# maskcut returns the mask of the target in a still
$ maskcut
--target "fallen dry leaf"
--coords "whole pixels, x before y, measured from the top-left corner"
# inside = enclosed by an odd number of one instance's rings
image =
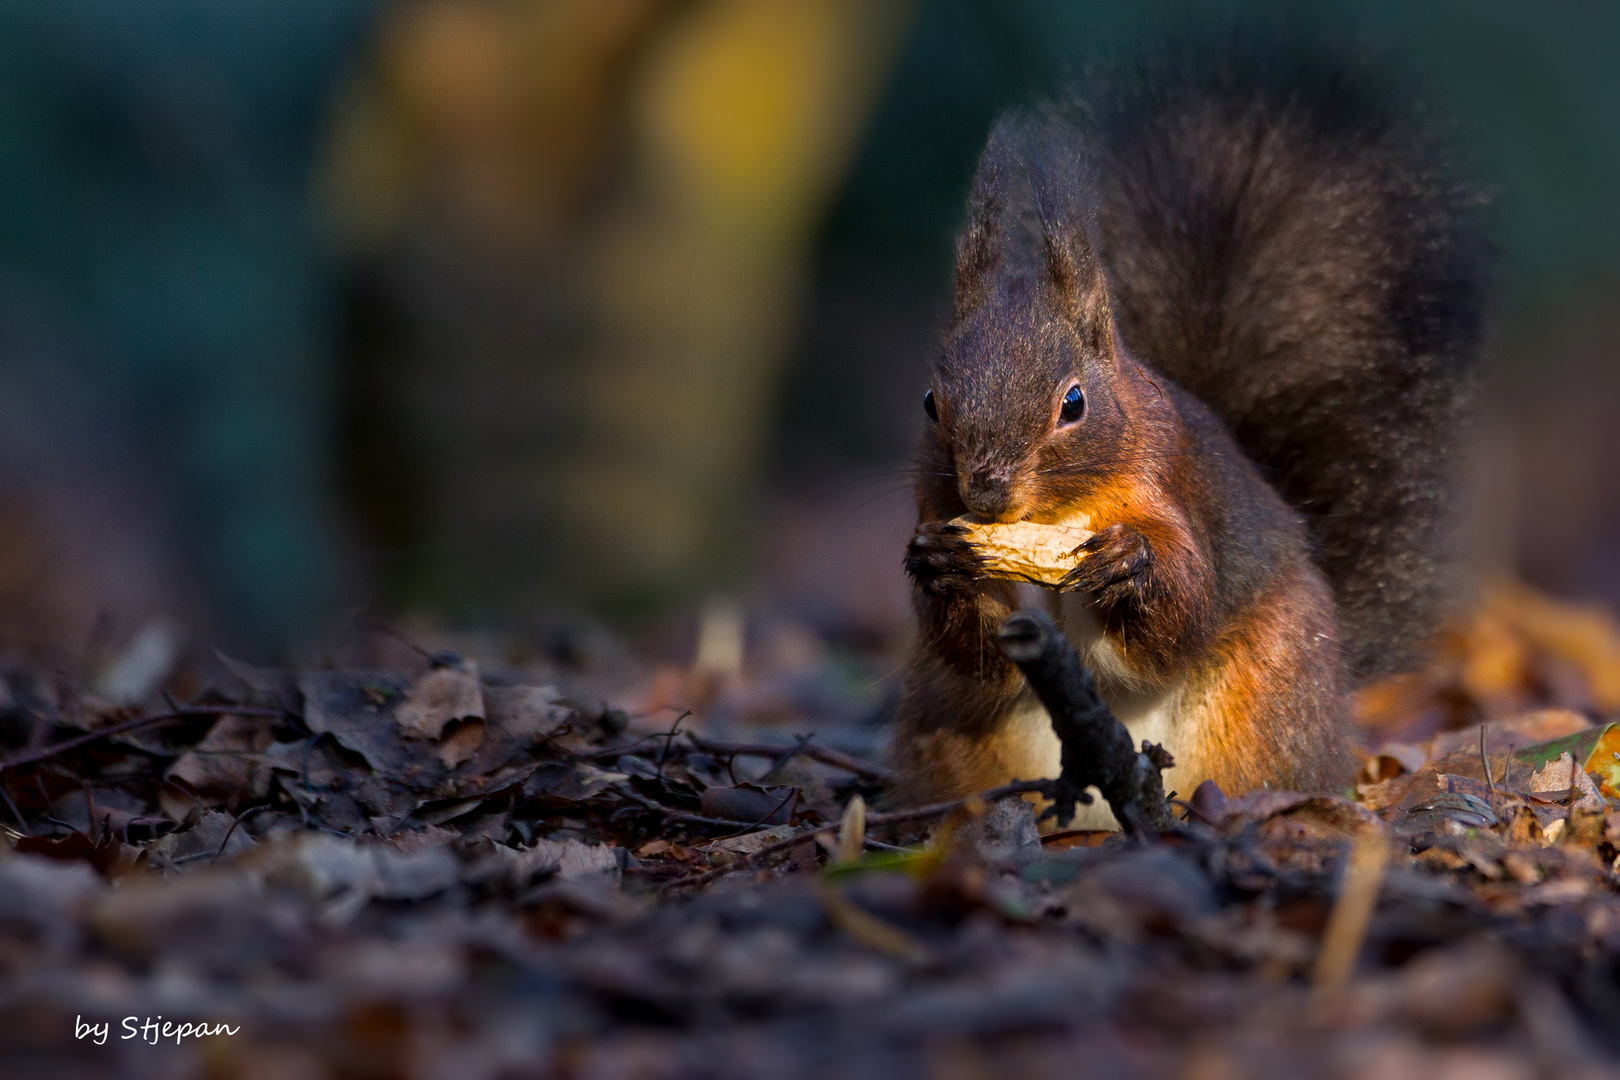
[[[469,719],[457,723],[448,735],[438,745],[437,754],[447,767],[454,768],[463,762],[473,758],[484,742],[486,735],[486,723],[478,719]]]
[[[254,799],[264,799],[269,793],[272,765],[264,756],[274,741],[270,726],[264,719],[232,716],[222,716],[203,739],[176,760],[168,771],[168,778],[181,780],[202,799],[214,805],[220,805],[232,796],[244,792]]]
[[[404,745],[400,732],[389,711],[400,699],[408,683],[400,676],[384,672],[346,672],[307,672],[300,678],[299,686],[304,698],[304,722],[311,732],[331,735],[345,748],[363,756],[374,770],[390,776],[405,774],[418,756]]]
[[[482,721],[485,717],[484,701],[476,665],[466,660],[459,660],[455,663],[435,666],[410,684],[394,711],[394,717],[402,733],[408,738],[438,740],[447,725],[455,721],[475,720]]]
[[[1580,767],[1563,790],[1525,790],[1551,759],[1582,766],[1609,736],[1577,710],[1590,706],[1574,665],[1501,615],[1518,650],[1476,635],[1499,669],[1452,654],[1402,688],[1369,745],[1390,741],[1351,799],[1306,793],[1194,791],[1194,820],[1150,841],[1089,833],[1090,847],[1041,846],[1026,802],[1007,800],[897,824],[870,810],[862,830],[841,811],[885,798],[881,778],[795,753],[785,735],[809,730],[848,753],[874,753],[881,730],[845,698],[808,715],[746,663],[711,711],[682,720],[700,739],[664,738],[674,715],[630,720],[599,701],[636,701],[657,664],[634,655],[578,672],[524,644],[527,668],[489,672],[481,720],[411,716],[418,679],[390,669],[304,673],[302,700],[272,671],[199,679],[181,700],[275,702],[244,726],[212,714],[1,773],[0,884],[0,1060],[42,1064],[31,1075],[190,1073],[232,1078],[283,1075],[809,1076],[858,1074],[1067,1076],[1081,1070],[1126,1080],[1272,1076],[1319,1080],[1398,1075],[1617,1078],[1610,1059],[1620,1014],[1608,992],[1619,916],[1620,809]],[[1307,980],[1326,933],[1353,838],[1369,826],[1385,830],[1390,855],[1344,980],[1336,1011],[1312,1013]],[[229,1018],[240,1034],[155,1048],[117,1041],[120,1018],[162,1010],[165,1017]],[[0,659],[0,741],[29,746],[28,685]],[[743,830],[701,819],[769,807],[795,789],[812,824]],[[74,834],[86,790],[116,835]],[[125,719],[91,714],[44,732],[50,742]],[[769,697],[776,730],[759,732],[734,704]],[[74,1036],[75,1023],[107,1019],[114,1031],[105,1047]],[[830,700],[852,681],[839,669],[803,697]],[[117,853],[115,882],[84,859]],[[841,822],[851,856],[833,866]],[[65,862],[23,852],[46,845]],[[1488,772],[1478,744],[1487,719]]]

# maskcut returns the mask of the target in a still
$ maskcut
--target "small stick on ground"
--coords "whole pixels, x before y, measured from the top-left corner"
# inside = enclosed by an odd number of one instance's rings
[[[20,834],[25,836],[30,835],[26,821],[4,786],[0,784],[0,800],[3,800],[13,817],[17,821]]]
[[[1482,723],[1479,730],[1479,750],[1482,764],[1489,791],[1490,803],[1493,813],[1499,813],[1496,786],[1492,775],[1493,771],[1489,758],[1487,746],[1487,725]]]
[[[1330,1004],[1340,996],[1348,982],[1365,938],[1368,923],[1375,908],[1389,854],[1389,846],[1384,834],[1375,828],[1368,828],[1359,834],[1349,855],[1339,893],[1332,910],[1312,975],[1312,996],[1314,1006],[1319,1009]]]
[[[786,804],[786,798],[770,810],[763,818],[753,821],[717,818],[692,813],[668,806],[646,797],[621,784],[614,784],[613,789],[617,795],[647,810],[659,813],[669,819],[695,824],[708,825],[746,831],[768,827],[765,822]]]
[[[910,933],[862,909],[835,889],[823,887],[818,891],[823,907],[830,921],[852,937],[868,946],[914,964],[927,963],[931,958],[931,951]]]
[[[1017,664],[1051,718],[1052,727],[1062,746],[1060,778],[1054,782],[1052,805],[1041,816],[1055,816],[1061,827],[1073,820],[1076,803],[1092,803],[1088,788],[1095,786],[1109,804],[1122,828],[1130,835],[1171,828],[1176,824],[1165,798],[1161,771],[1174,763],[1169,754],[1157,745],[1145,743],[1138,752],[1126,727],[1112,714],[1074,648],[1048,616],[1036,611],[1021,611],[1005,620],[998,631],[1002,651]]]
[[[866,814],[866,825],[870,827],[896,824],[936,817],[954,810],[975,799],[982,800],[986,805],[1014,795],[1037,794],[1051,798],[1054,782],[1049,780],[1018,781],[971,795],[917,807],[887,812]]]
[[[671,744],[683,721],[692,714],[691,710],[685,710],[676,717],[669,732],[665,736],[665,741],[657,765],[657,778],[661,780],[664,768],[666,764]]]
[[[731,743],[710,739],[686,731],[686,737],[698,749],[707,753],[759,757],[777,757],[789,751],[795,756],[805,756],[876,782],[891,783],[897,778],[893,771],[875,762],[865,761],[827,747],[817,745],[806,739],[798,748],[769,744]]]
[[[214,856],[215,861],[224,854],[229,841],[237,828],[246,818],[261,811],[272,808],[274,804],[268,802],[246,808],[235,815],[231,824]]]
[[[45,760],[103,738],[124,733],[154,724],[191,719],[230,715],[234,716],[279,718],[291,715],[284,710],[222,705],[223,706],[191,707],[122,722],[0,761],[0,772]]]
[[[1051,796],[1054,781],[1038,780],[1018,782],[960,798],[886,813],[866,813],[865,818],[867,828],[928,819],[949,812],[977,798],[987,804],[1012,796],[1033,793]],[[753,862],[799,845],[819,832],[828,832],[827,825],[809,827],[793,835],[763,846],[754,852],[745,855],[735,863],[698,874],[662,883],[661,888],[669,889],[699,886],[724,875],[741,870]]]
[[[858,860],[864,847],[866,823],[866,811],[864,799],[858,794],[854,794],[846,806],[841,822],[838,836],[837,859],[838,863],[848,863]]]

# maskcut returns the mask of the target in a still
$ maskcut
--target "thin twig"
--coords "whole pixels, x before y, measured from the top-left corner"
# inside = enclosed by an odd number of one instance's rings
[[[4,786],[0,784],[0,795],[16,820],[23,835],[30,835],[26,822],[19,810]]]
[[[710,739],[689,731],[681,732],[698,750],[719,756],[767,757],[777,759],[805,756],[876,782],[891,783],[897,779],[896,773],[877,763],[864,760],[811,742],[809,737],[799,737],[800,741],[797,746],[757,743],[733,743]],[[576,753],[572,756],[580,760],[599,760],[620,757],[648,742],[661,739],[668,741],[673,737],[671,732],[642,733],[635,741],[623,745]]]
[[[613,759],[634,753],[641,745],[657,739],[667,739],[667,732],[658,732],[643,735],[630,743],[585,751],[571,751],[564,747],[556,747],[557,751],[568,756],[574,761],[592,761]],[[546,736],[546,741],[549,745],[555,736]]]
[[[385,620],[374,616],[367,609],[362,609],[356,613],[355,622],[361,629],[373,629],[393,639],[431,662],[435,658],[433,654],[406,636]]]
[[[991,803],[1010,796],[1028,794],[1047,794],[1053,781],[1047,780],[1017,782],[964,797],[886,813],[867,813],[866,818],[867,827],[896,824],[945,814],[975,799]]]
[[[229,841],[239,824],[248,817],[262,810],[271,808],[274,803],[266,802],[253,807],[249,807],[235,815],[231,825],[214,856],[215,861],[224,854]]]
[[[771,773],[785,766],[795,758],[804,754],[812,739],[812,735],[801,734],[794,736],[794,746],[780,748],[779,753],[771,759],[771,763],[767,773]]]
[[[1390,851],[1388,839],[1377,828],[1368,828],[1359,834],[1347,858],[1339,893],[1331,911],[1312,975],[1312,999],[1318,1009],[1328,1006],[1342,993],[1350,978],[1365,939],[1367,927],[1376,905]]]
[[[768,744],[732,743],[712,740],[687,731],[687,737],[698,749],[708,753],[777,758],[787,751],[792,751],[792,756],[806,756],[832,766],[877,782],[890,783],[896,779],[896,773],[885,767],[811,742],[809,738],[804,738],[798,747],[786,747]]]
[[[861,943],[914,964],[926,963],[932,958],[932,950],[908,932],[858,906],[840,892],[823,884],[818,891],[826,914],[831,922]]]
[[[1497,813],[1497,793],[1495,783],[1492,775],[1493,771],[1488,755],[1487,744],[1487,725],[1482,723],[1479,730],[1479,748],[1482,764],[1489,790],[1490,802],[1493,813]]]
[[[665,736],[665,742],[659,757],[656,774],[658,779],[662,781],[662,775],[673,739],[678,732],[681,724],[688,716],[692,715],[691,710],[686,710],[679,714],[674,721],[670,730]]]
[[[867,827],[914,821],[945,814],[975,800],[991,803],[1010,796],[1031,793],[1045,793],[1050,789],[1051,781],[1022,781],[960,798],[887,813],[873,813],[866,816]],[[763,846],[754,852],[745,855],[736,863],[665,883],[662,888],[697,886],[736,870],[742,869],[750,862],[796,846],[811,838],[818,832],[828,831],[828,827],[823,825],[807,828],[791,836]]]
[[[100,739],[120,734],[150,725],[174,721],[227,715],[272,717],[277,718],[292,715],[283,710],[221,705],[217,707],[192,707],[126,721],[35,750],[26,752],[0,762],[0,772],[45,760]]]
[[[863,846],[868,849],[886,852],[906,854],[915,854],[921,849],[914,847],[910,847],[882,842],[866,837],[863,841]]]
[[[734,819],[721,819],[695,814],[667,806],[622,786],[615,785],[617,793],[646,809],[658,812],[670,818],[691,823],[721,826],[739,830],[751,830],[759,828],[784,805],[786,800],[771,809],[764,818],[752,822]]]

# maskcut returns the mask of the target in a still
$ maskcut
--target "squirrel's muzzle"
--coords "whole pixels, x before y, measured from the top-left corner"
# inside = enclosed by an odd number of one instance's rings
[[[971,512],[980,517],[992,521],[1012,520],[1018,516],[1014,511],[1014,494],[1011,479],[1006,472],[989,468],[980,468],[959,476],[959,492],[964,503]]]

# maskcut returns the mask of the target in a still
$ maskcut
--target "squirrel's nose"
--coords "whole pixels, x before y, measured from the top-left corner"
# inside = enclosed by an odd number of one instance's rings
[[[978,516],[992,520],[1000,520],[1008,516],[1012,501],[1012,485],[1009,478],[1005,473],[988,468],[972,470],[959,484],[960,494],[969,510]]]

